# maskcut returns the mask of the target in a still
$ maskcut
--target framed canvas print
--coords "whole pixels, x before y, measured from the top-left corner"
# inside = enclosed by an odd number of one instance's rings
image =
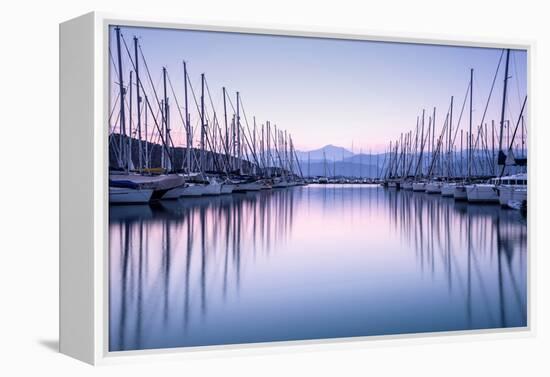
[[[192,351],[226,352],[268,347],[351,343],[362,345],[371,340],[397,342],[411,338],[524,334],[531,332],[528,233],[528,141],[531,136],[529,87],[531,44],[522,42],[442,39],[306,29],[296,30],[250,28],[242,25],[207,25],[90,13],[60,25],[60,228],[60,351],[93,364],[126,359],[188,354]]]

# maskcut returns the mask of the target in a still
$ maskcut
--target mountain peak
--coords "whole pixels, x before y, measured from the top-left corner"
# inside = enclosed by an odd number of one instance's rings
[[[296,152],[300,159],[307,159],[308,157],[312,160],[321,160],[325,158],[332,161],[335,160],[339,160],[353,156],[353,153],[343,147],[337,146],[332,144],[328,144],[318,149],[307,151],[296,151]]]

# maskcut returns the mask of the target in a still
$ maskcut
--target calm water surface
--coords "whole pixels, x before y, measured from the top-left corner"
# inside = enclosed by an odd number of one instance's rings
[[[186,199],[149,206],[118,206],[110,209],[110,351],[360,336],[527,326],[527,223],[518,211],[502,209],[498,206],[462,204],[450,199],[410,192],[397,192],[370,185],[313,185],[304,187],[208,198]]]

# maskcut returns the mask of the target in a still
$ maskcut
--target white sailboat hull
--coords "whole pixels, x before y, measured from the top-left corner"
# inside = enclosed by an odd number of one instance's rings
[[[168,199],[168,200],[173,199],[177,199],[180,197],[184,195],[184,193],[188,186],[189,185],[185,184],[172,189],[171,189],[165,193],[162,197],[163,200]]]
[[[189,184],[182,192],[182,197],[196,197],[201,196],[205,193],[204,185],[200,184]]]
[[[416,192],[423,192],[426,190],[426,186],[425,182],[414,182],[412,185],[412,190]]]
[[[253,191],[260,191],[262,188],[262,183],[258,181],[254,182],[240,183],[238,183],[235,188],[234,191],[238,192]]]
[[[510,207],[510,202],[517,202],[522,203],[527,200],[527,186],[499,186],[499,203],[503,206]]]
[[[111,180],[126,180],[134,183],[138,185],[143,189],[152,189],[153,193],[151,199],[156,200],[163,198],[166,193],[172,189],[182,185],[185,183],[185,178],[182,176],[174,174],[166,175],[151,176],[135,174],[113,174],[108,178]]]
[[[466,201],[468,200],[466,186],[462,185],[455,185],[453,195],[454,199],[458,201]]]
[[[284,188],[288,187],[288,182],[284,181],[279,181],[274,183],[273,182],[272,188]]]
[[[443,184],[441,188],[441,195],[444,197],[453,197],[455,189],[456,184],[450,183],[446,184]]]
[[[426,193],[431,194],[437,194],[441,193],[441,188],[442,184],[439,182],[430,182],[425,185],[425,187]]]
[[[475,184],[473,185],[466,186],[467,196],[468,202],[481,203],[499,203],[499,197],[495,185],[491,184]]]
[[[413,183],[411,182],[403,182],[401,186],[402,189],[407,190],[412,190],[413,188]]]
[[[235,184],[231,183],[223,183],[221,189],[221,194],[231,194],[235,188],[236,186]]]
[[[153,193],[153,189],[133,189],[129,188],[109,187],[109,204],[144,204],[149,202]]]
[[[393,189],[399,189],[399,182],[398,182],[393,181],[388,183],[388,188]]]
[[[212,196],[213,195],[220,195],[221,193],[222,188],[222,184],[221,184],[217,182],[210,182],[209,184],[204,186],[204,191],[203,195],[208,195]]]

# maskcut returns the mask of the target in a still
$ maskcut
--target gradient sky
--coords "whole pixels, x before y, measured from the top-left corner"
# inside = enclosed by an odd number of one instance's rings
[[[355,152],[379,152],[386,149],[390,139],[394,140],[416,126],[416,118],[425,108],[429,113],[437,106],[436,127],[441,130],[451,95],[455,96],[455,127],[470,78],[470,68],[474,68],[473,123],[480,122],[502,49],[495,49],[296,37],[146,28],[122,27],[122,33],[130,49],[134,35],[138,37],[157,90],[161,88],[162,66],[167,68],[179,102],[183,104],[183,60],[187,61],[189,74],[197,95],[200,96],[200,74],[205,72],[219,119],[223,116],[222,86],[226,87],[235,103],[235,91],[240,91],[249,123],[255,115],[258,125],[268,120],[291,133],[297,150],[312,150],[331,143],[351,149],[353,143]],[[527,52],[515,50],[511,52],[507,118],[515,124],[526,91],[527,71]],[[490,125],[491,120],[499,121],[505,63],[503,58],[486,118]],[[173,108],[172,123],[174,139],[181,140],[181,120]],[[123,53],[123,68],[127,85],[130,64],[127,55]],[[111,33],[111,51],[116,61],[116,40],[113,27]],[[199,116],[194,105],[190,106],[192,121],[194,125]],[[467,127],[467,105],[461,126]],[[117,94],[117,88],[113,85],[113,93]],[[146,80],[142,70],[142,82]]]

